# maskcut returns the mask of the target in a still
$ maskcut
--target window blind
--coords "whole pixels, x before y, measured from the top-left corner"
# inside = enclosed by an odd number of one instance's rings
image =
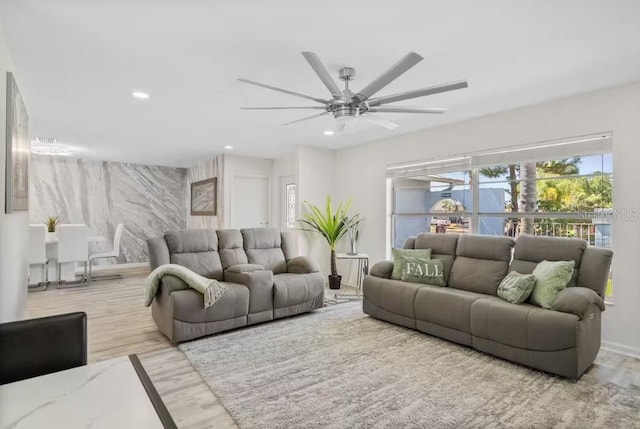
[[[386,168],[388,178],[419,176],[457,171],[463,171],[482,167],[570,158],[571,157],[603,154],[612,152],[612,135],[608,132],[601,133],[539,143],[509,147],[457,156],[446,159],[428,160],[390,165]]]

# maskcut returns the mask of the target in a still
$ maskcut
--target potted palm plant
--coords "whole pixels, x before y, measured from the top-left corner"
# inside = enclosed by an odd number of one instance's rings
[[[359,223],[361,219],[359,214],[349,217],[347,215],[352,200],[349,200],[344,204],[340,202],[334,212],[330,196],[327,196],[326,205],[324,211],[306,201],[303,204],[307,212],[297,221],[302,225],[301,229],[307,231],[318,233],[325,239],[329,246],[331,253],[331,274],[328,276],[330,289],[340,289],[341,285],[341,276],[338,275],[335,255],[338,242],[347,234],[353,225]]]

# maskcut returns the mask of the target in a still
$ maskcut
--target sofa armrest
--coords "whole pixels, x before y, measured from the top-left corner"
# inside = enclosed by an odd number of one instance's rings
[[[163,292],[168,295],[175,291],[184,290],[189,289],[189,286],[180,278],[173,275],[168,274],[161,277],[159,288],[157,293]]]
[[[382,261],[373,265],[373,266],[370,270],[370,275],[381,278],[390,279],[392,274],[393,268],[393,262],[389,261]]]
[[[272,317],[274,287],[273,272],[269,270],[265,270],[248,272],[235,272],[227,270],[225,273],[225,281],[233,283],[237,283],[246,286],[249,290],[249,318],[253,314],[268,312],[270,321]]]
[[[262,265],[254,264],[239,264],[228,267],[226,271],[236,273],[246,273],[258,271],[264,271],[265,269]]]
[[[301,274],[307,274],[321,271],[320,270],[318,264],[313,260],[307,257],[303,256],[300,256],[289,259],[287,262],[287,268],[288,273]]]
[[[225,271],[224,278],[225,282],[237,283],[248,287],[251,289],[259,287],[273,287],[273,272],[269,270],[262,270],[243,272]]]
[[[605,305],[603,300],[596,292],[591,289],[582,287],[568,287],[560,292],[552,304],[552,310],[574,314],[578,316],[581,320],[586,317],[591,305],[596,305],[601,311],[605,311]]]

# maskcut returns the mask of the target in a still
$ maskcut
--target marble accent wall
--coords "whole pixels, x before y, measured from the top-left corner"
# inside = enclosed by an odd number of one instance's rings
[[[145,262],[148,258],[146,238],[162,235],[166,230],[183,229],[187,226],[186,216],[187,196],[187,169],[114,162],[102,162],[33,154],[31,158],[30,171],[29,208],[31,223],[42,223],[46,216],[58,215],[64,223],[86,223],[89,227],[91,235],[100,235],[107,238],[107,243],[96,245],[97,249],[111,249],[116,225],[122,222],[125,226],[118,263]]]
[[[220,156],[200,162],[187,170],[187,175],[186,185],[187,199],[187,229],[199,229],[203,228],[212,229],[220,229],[224,228],[223,210],[224,198],[223,200],[224,188],[224,176],[223,172],[224,166],[224,156]],[[217,176],[217,205],[216,216],[190,216],[190,191],[191,183],[211,178]]]

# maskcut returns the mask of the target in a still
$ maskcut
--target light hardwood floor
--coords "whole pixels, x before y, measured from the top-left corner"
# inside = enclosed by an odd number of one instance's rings
[[[85,311],[88,316],[88,331],[89,361],[94,362],[135,353],[139,355],[144,366],[179,428],[238,428],[231,416],[193,368],[187,358],[158,331],[151,317],[150,309],[143,307],[143,287],[146,271],[130,273],[123,279],[95,282],[88,286],[60,289],[53,287],[43,292],[29,292],[29,317],[38,317],[75,311]],[[588,372],[604,383],[609,382],[625,386],[640,383],[640,360],[603,350]],[[333,298],[335,291],[326,290],[326,296]]]
[[[95,281],[91,285],[60,289],[51,286],[45,292],[29,292],[29,317],[33,318],[76,311],[85,311],[88,317],[88,341],[89,363],[136,353],[138,356],[179,428],[238,428],[234,420],[201,378],[181,351],[170,343],[157,329],[151,317],[150,309],[143,306],[145,272],[134,275],[129,274],[123,279]]]

